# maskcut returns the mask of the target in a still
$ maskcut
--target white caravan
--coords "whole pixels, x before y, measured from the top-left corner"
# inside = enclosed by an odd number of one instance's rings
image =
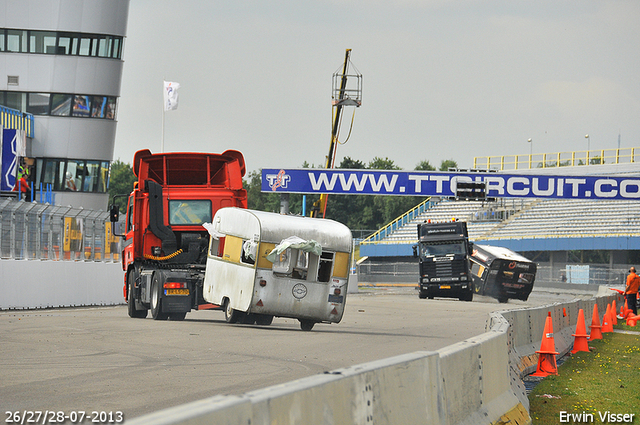
[[[222,208],[217,211],[211,224],[204,224],[211,235],[204,282],[203,295],[205,300],[223,307],[227,323],[256,323],[260,325],[270,325],[274,316],[299,319],[302,330],[311,330],[315,323],[338,323],[342,318],[346,301],[352,240],[350,229],[342,224],[331,220],[278,214],[238,208]]]

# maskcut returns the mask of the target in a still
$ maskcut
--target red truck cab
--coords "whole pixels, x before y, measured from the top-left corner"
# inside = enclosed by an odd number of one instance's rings
[[[227,150],[221,154],[203,153],[167,153],[153,154],[148,150],[140,150],[134,155],[133,170],[138,180],[129,196],[123,240],[122,265],[125,273],[123,292],[129,306],[129,316],[134,317],[145,317],[150,308],[154,319],[183,319],[187,312],[206,303],[202,298],[201,292],[208,247],[208,234],[201,224],[211,221],[216,211],[223,207],[247,208],[247,195],[241,180],[246,171],[243,154],[234,150]]]

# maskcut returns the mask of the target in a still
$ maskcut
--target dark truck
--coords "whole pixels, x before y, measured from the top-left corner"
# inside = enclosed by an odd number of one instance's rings
[[[503,247],[474,244],[471,256],[471,275],[474,285],[475,292],[480,295],[486,295],[496,298],[499,302],[504,303],[510,298],[526,301],[532,290],[538,265],[523,256]]]
[[[417,225],[418,237],[418,245],[413,246],[413,256],[419,258],[419,298],[449,297],[456,298],[462,301],[472,301],[474,295],[470,274],[469,258],[472,246],[468,239],[466,222],[460,221],[454,221],[433,223],[429,221]]]

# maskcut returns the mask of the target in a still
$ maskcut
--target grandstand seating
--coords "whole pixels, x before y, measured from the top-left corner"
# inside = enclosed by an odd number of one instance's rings
[[[441,201],[404,225],[391,232],[384,238],[376,242],[364,240],[364,243],[415,243],[417,239],[416,224],[428,220],[437,221],[450,220],[454,218],[468,222],[469,238],[475,240],[586,237],[621,236],[640,236],[640,202],[633,200],[587,200],[539,199],[537,200],[505,200],[498,202],[466,201]]]

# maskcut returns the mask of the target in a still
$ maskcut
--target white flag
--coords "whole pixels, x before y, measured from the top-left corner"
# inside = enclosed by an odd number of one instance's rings
[[[180,87],[180,83],[164,81],[164,111],[173,110],[177,109],[178,105],[178,90]]]

